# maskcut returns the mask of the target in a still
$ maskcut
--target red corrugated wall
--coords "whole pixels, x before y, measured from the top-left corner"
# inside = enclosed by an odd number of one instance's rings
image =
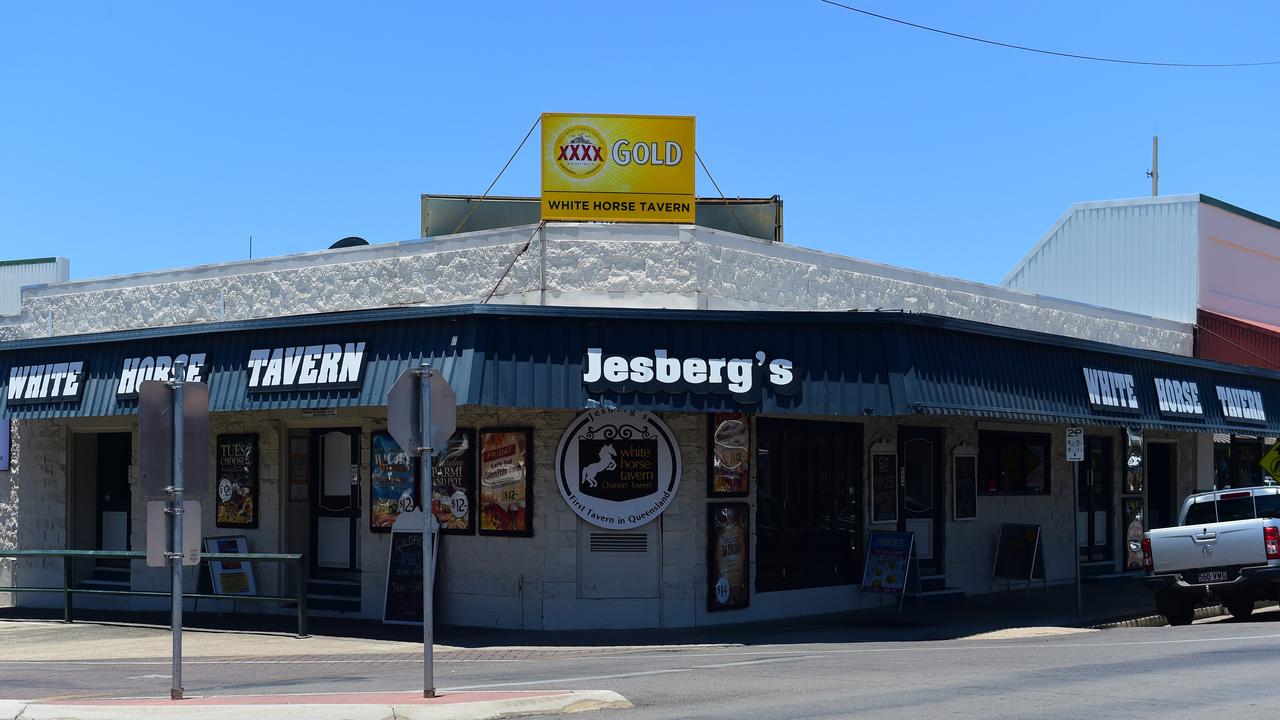
[[[1280,332],[1267,326],[1212,312],[1201,308],[1197,312],[1197,323],[1194,334],[1194,356],[1199,358],[1276,370],[1280,370]]]

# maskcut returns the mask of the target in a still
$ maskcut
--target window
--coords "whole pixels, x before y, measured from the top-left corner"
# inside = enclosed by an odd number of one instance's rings
[[[1255,495],[1256,512],[1257,517],[1264,518],[1280,519],[1280,495],[1273,494]]]
[[[860,507],[862,426],[856,424],[762,418],[757,420],[757,469],[756,588],[758,592],[852,584],[858,581],[863,552],[860,546],[862,513]]]
[[[1212,501],[1204,501],[1191,504],[1188,510],[1184,525],[1196,525],[1209,524],[1217,522],[1216,503]]]
[[[983,492],[989,494],[1017,494],[1048,495],[1050,490],[1051,436],[1047,434],[983,431],[979,435],[980,482]]]

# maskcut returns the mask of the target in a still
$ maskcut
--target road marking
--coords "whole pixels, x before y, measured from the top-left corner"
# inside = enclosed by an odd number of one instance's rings
[[[801,658],[788,656],[783,658],[774,657],[751,660],[709,664],[677,668],[598,675],[548,679],[542,680],[471,685],[440,688],[441,691],[449,692],[484,689],[498,687],[510,687],[540,685],[557,685],[578,682],[640,677],[691,672],[697,670],[722,669],[726,668],[794,661]]]
[[[146,675],[132,676],[124,678],[127,680],[160,679],[171,679],[171,675],[167,674],[148,674]]]

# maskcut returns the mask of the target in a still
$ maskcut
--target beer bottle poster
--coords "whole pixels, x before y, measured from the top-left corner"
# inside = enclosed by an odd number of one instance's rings
[[[479,530],[481,534],[527,536],[532,534],[530,511],[531,490],[529,473],[530,465],[531,431],[524,429],[513,430],[493,429],[480,431],[479,503]]]
[[[476,476],[474,430],[457,430],[450,439],[445,453],[432,461],[431,510],[439,523],[442,533],[457,534],[471,534],[475,532],[475,498]]]
[[[370,438],[371,465],[370,474],[370,531],[375,532],[390,532],[399,513],[413,511],[418,505],[418,494],[415,481],[416,473],[416,460],[401,449],[388,432],[373,432]]]
[[[221,434],[217,436],[216,455],[217,498],[215,516],[216,528],[258,528],[258,521],[259,469],[258,434]]]
[[[708,505],[708,611],[714,611],[745,608],[749,606],[749,551],[750,541],[749,518],[750,509],[746,502],[731,503],[713,503]]]
[[[711,416],[711,467],[709,475],[710,486],[707,494],[712,497],[741,497],[749,494],[749,417],[740,413],[715,413]]]

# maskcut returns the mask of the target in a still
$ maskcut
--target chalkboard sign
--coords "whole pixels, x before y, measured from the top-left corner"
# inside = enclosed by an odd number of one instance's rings
[[[384,624],[422,624],[424,615],[423,600],[423,514],[420,510],[409,513],[401,513],[392,529],[389,553],[383,619]],[[438,524],[433,522],[431,540],[434,549],[438,548]],[[438,554],[433,552],[433,560],[438,559]]]
[[[957,521],[974,520],[977,516],[977,501],[976,456],[971,454],[956,454],[953,459],[953,518]]]
[[[1045,578],[1044,569],[1043,548],[1040,542],[1040,525],[1003,523],[1000,529],[993,577],[997,577],[1027,581]]]

